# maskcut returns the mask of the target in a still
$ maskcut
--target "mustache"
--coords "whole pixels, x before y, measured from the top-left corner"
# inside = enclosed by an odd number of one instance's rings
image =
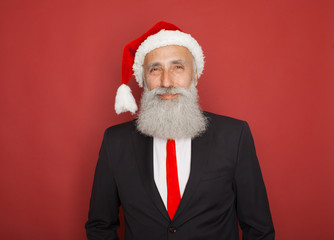
[[[172,94],[176,94],[185,95],[189,94],[189,90],[181,87],[158,87],[152,90],[151,89],[152,94],[157,95]]]

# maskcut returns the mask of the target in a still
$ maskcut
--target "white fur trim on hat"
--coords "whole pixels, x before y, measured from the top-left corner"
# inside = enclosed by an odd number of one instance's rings
[[[118,89],[116,94],[115,105],[115,110],[117,114],[121,114],[119,113],[130,111],[133,115],[137,110],[137,106],[134,98],[131,92],[131,91],[130,87],[124,84],[122,84]]]
[[[157,33],[148,37],[139,47],[136,53],[133,66],[133,70],[136,80],[141,88],[143,85],[143,65],[146,54],[155,49],[161,47],[171,45],[185,46],[192,54],[194,58],[197,69],[198,79],[203,72],[204,66],[204,57],[203,52],[201,47],[195,39],[189,34],[178,31],[166,30],[163,29]]]

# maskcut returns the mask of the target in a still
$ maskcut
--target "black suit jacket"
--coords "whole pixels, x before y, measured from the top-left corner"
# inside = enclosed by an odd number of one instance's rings
[[[96,169],[90,205],[89,216],[86,226],[88,239],[118,239],[116,230],[119,226],[118,213],[121,204],[125,220],[125,240],[163,240],[167,239],[184,240],[238,240],[238,220],[243,233],[243,239],[251,240],[260,239],[274,239],[274,230],[268,203],[267,196],[251,133],[247,122],[227,117],[209,113],[205,113],[209,120],[209,126],[206,132],[191,141],[191,172],[182,198],[172,222],[171,221],[155,184],[153,174],[153,139],[143,135],[137,131],[134,121],[129,122],[108,128],[105,132]]]

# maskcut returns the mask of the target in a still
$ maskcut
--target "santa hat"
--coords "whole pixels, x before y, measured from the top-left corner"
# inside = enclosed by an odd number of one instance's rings
[[[191,35],[183,32],[176,26],[166,22],[160,21],[140,37],[127,44],[124,48],[123,52],[122,69],[122,84],[118,89],[116,94],[115,107],[116,113],[119,114],[123,112],[130,111],[133,115],[137,110],[137,105],[129,87],[126,85],[130,80],[132,75],[134,75],[140,87],[143,87],[143,65],[146,54],[157,48],[170,45],[184,46],[192,53],[197,70],[198,78],[199,78],[203,71],[204,67],[204,56],[201,47]]]

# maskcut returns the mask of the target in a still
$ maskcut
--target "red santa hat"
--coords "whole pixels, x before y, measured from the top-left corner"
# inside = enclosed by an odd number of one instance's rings
[[[133,115],[137,110],[137,105],[129,87],[126,85],[130,80],[132,75],[134,75],[140,87],[143,87],[143,65],[146,54],[157,48],[170,45],[185,46],[193,55],[197,71],[198,77],[199,78],[203,71],[204,67],[204,56],[201,47],[195,39],[189,34],[182,32],[181,29],[174,25],[166,22],[160,21],[140,37],[127,44],[124,48],[123,52],[122,69],[122,84],[118,89],[116,94],[115,107],[116,113],[119,114],[123,112],[130,111]]]

